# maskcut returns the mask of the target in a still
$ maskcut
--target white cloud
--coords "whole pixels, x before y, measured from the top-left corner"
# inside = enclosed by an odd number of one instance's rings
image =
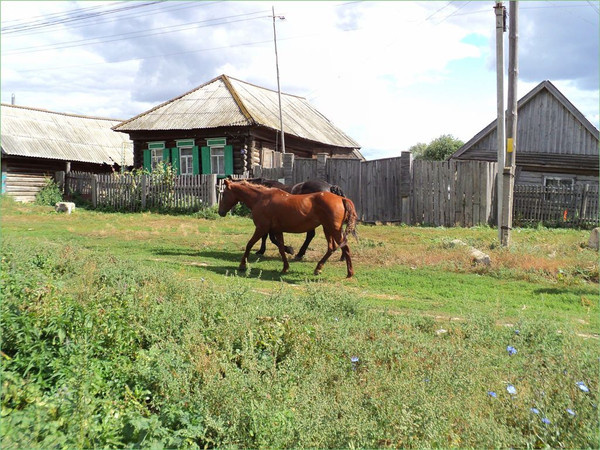
[[[495,21],[492,2],[285,2],[274,2],[276,14],[285,14],[285,20],[276,20],[282,91],[307,97],[323,114],[362,145],[364,154],[370,158],[394,156],[418,142],[428,142],[442,134],[451,134],[466,141],[494,119],[496,108],[494,52]],[[85,27],[61,25],[50,32],[30,35],[8,34],[2,35],[1,96],[6,103],[14,91],[19,104],[66,112],[128,118],[183,93],[222,73],[276,90],[271,2],[167,2],[140,8],[118,21],[119,15],[107,15]],[[521,61],[520,97],[544,79],[549,79],[598,127],[598,90],[590,80],[598,79],[598,48],[597,13],[585,2],[570,2],[558,11],[559,2],[521,2],[520,35],[525,60]],[[105,2],[5,2],[0,2],[4,31],[7,17],[12,21],[96,6],[106,10],[116,4]],[[111,42],[9,56],[14,49],[95,38],[112,35]],[[560,45],[546,46],[544,30],[554,30],[560,24]],[[156,30],[159,34],[115,41],[119,34]],[[548,52],[542,64],[530,56]],[[586,39],[586,46],[579,45],[586,35],[593,28],[592,39]],[[186,31],[171,32],[181,27]]]

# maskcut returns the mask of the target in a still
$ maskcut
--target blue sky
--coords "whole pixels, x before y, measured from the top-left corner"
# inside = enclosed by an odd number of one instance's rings
[[[495,31],[494,1],[393,1],[263,2],[237,1],[175,2],[5,1],[0,2],[2,23],[1,102],[10,103],[13,92],[19,105],[70,113],[126,119],[186,92],[223,73],[273,90],[277,88],[271,7],[286,19],[276,21],[282,91],[306,98],[330,120],[362,145],[362,153],[369,159],[396,156],[418,142],[428,142],[445,133],[466,141],[495,119],[496,109]],[[552,81],[597,128],[599,121],[599,2],[519,1],[519,99],[544,79]],[[39,28],[39,20],[55,22]]]

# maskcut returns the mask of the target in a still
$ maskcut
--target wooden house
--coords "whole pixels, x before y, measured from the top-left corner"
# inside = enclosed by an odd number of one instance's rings
[[[33,201],[37,192],[44,186],[46,177],[53,177],[57,171],[80,171],[102,173],[117,170],[124,166],[131,166],[133,162],[132,144],[127,137],[112,130],[119,120],[74,115],[6,104],[2,104],[0,114],[2,167],[2,192],[12,196],[19,201]]]
[[[516,184],[546,186],[573,186],[589,184],[598,185],[599,165],[599,130],[549,81],[544,81],[518,101],[518,124],[516,146]],[[496,120],[489,125],[467,142],[448,159],[455,160],[472,160],[497,161],[497,145]]]
[[[256,165],[268,168],[281,166],[279,106],[277,92],[222,75],[180,96],[159,105],[114,127],[115,131],[128,133],[134,144],[134,166],[151,170],[159,163],[166,161],[172,163],[179,174],[200,174],[211,173],[223,176],[248,172]],[[321,152],[333,157],[364,159],[359,151],[360,146],[334,125],[303,98],[282,93],[281,97],[285,143],[285,151],[301,157],[314,157]]]

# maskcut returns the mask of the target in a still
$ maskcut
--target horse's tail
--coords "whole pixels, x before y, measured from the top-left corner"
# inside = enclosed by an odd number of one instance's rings
[[[331,185],[330,188],[330,192],[340,196],[342,197],[346,197],[346,196],[340,187],[336,185]]]
[[[347,243],[347,238],[348,234],[352,234],[358,242],[358,236],[356,231],[357,215],[354,204],[349,198],[342,198],[345,210],[344,223],[346,223],[346,228],[343,234],[343,244]]]

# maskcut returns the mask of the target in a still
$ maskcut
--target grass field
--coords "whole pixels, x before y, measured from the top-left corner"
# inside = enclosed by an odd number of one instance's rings
[[[280,275],[282,263],[271,243],[264,258],[251,257],[247,274],[235,271],[253,227],[249,218],[103,213],[79,209],[72,215],[57,214],[49,207],[16,204],[2,199],[3,446],[12,447],[64,445],[87,447],[127,446],[356,447],[544,447],[597,447],[598,438],[598,253],[586,248],[589,230],[515,229],[510,250],[497,246],[497,231],[484,227],[469,229],[358,225],[359,243],[350,241],[355,264],[356,278],[345,280],[345,264],[334,254],[319,277],[312,273],[326,246],[319,230],[303,262],[292,262],[289,274]],[[465,248],[450,244],[456,238],[491,255],[490,267],[474,266]],[[304,236],[285,236],[298,249]]]

